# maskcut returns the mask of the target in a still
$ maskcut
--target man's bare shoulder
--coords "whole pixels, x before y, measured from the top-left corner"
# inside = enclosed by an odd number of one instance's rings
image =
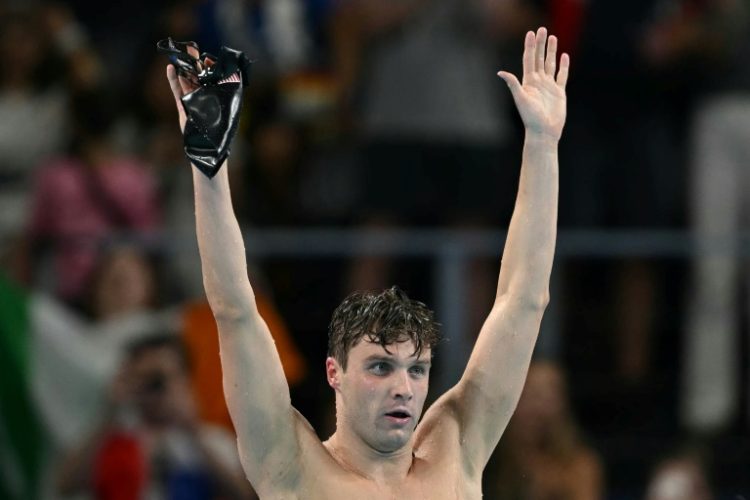
[[[460,464],[460,469],[465,477],[472,480],[481,480],[484,464],[477,460],[476,453],[466,447],[466,409],[463,402],[465,398],[464,387],[459,383],[441,396],[427,411],[415,434],[415,453],[436,457],[440,457],[451,462],[455,468]]]
[[[303,498],[299,495],[304,489],[309,476],[325,471],[327,475],[334,475],[336,463],[325,448],[307,419],[296,409],[292,407],[293,419],[293,431],[297,444],[297,453],[285,460],[283,464],[275,463],[274,467],[264,471],[261,475],[262,479],[253,485],[262,498],[285,499]]]
[[[428,408],[415,432],[415,450],[427,452],[437,451],[441,453],[457,453],[460,448],[460,435],[459,406],[454,389],[444,394]]]
[[[385,497],[399,499],[481,498],[481,479],[470,477],[457,465],[460,461],[460,445],[457,422],[452,416],[451,402],[449,398],[441,398],[428,411],[415,432],[414,463],[406,478],[387,485],[380,485],[338,463],[318,437],[316,433],[305,417],[295,410],[295,430],[299,443],[300,455],[295,459],[299,462],[292,467],[300,472],[296,476],[282,474],[275,476],[280,480],[259,489],[262,498],[285,499],[333,499],[344,498],[379,499]]]
[[[288,474],[284,471],[275,471],[277,480],[259,489],[262,498],[290,500],[303,499],[310,499],[363,498],[358,491],[366,490],[366,480],[339,464],[320,439],[309,421],[298,411],[294,408],[294,429],[299,446],[299,454],[294,458],[295,463],[289,465],[289,470],[296,470],[297,474]]]

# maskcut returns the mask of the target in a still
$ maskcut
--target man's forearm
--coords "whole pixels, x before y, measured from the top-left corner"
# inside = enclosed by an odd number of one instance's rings
[[[509,228],[508,235],[503,255],[501,270],[498,284],[497,297],[509,294],[545,305],[548,299],[550,277],[554,253],[556,236],[558,194],[558,140],[527,131],[524,145],[522,166],[516,204]]]
[[[238,319],[254,304],[252,289],[247,276],[247,267],[245,250],[240,228],[233,210],[228,178],[228,165],[224,165],[213,179],[209,179],[193,167],[193,177],[195,192],[196,224],[205,290],[214,315],[219,319]]]

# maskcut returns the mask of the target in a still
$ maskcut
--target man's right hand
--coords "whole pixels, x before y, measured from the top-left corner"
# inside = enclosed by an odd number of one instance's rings
[[[181,99],[185,95],[191,93],[199,88],[199,84],[179,75],[175,67],[170,63],[166,70],[167,78],[174,97],[178,113],[180,129],[183,134],[187,119]],[[188,47],[188,53],[197,58],[199,57],[199,52],[197,48],[192,47]],[[205,64],[210,64],[210,60],[206,59]]]
[[[196,44],[192,42],[176,42],[169,39],[158,42],[157,50],[169,54],[173,63],[167,69],[167,77],[178,109],[179,121],[183,136],[186,156],[193,165],[210,179],[216,175],[230,154],[232,142],[239,126],[243,89],[247,86],[251,63],[243,53],[227,47],[222,47],[218,58],[204,54],[201,61]],[[183,49],[189,57],[185,57],[185,53],[179,54]]]

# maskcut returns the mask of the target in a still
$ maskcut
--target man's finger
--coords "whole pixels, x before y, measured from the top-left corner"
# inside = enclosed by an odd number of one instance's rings
[[[551,35],[548,40],[546,57],[545,68],[545,73],[553,77],[555,76],[558,40],[556,36]]]
[[[535,60],[534,67],[536,72],[544,72],[545,68],[545,51],[547,39],[547,31],[545,27],[541,27],[537,30],[536,37]]]
[[[523,57],[523,77],[524,79],[534,72],[535,64],[534,62],[536,34],[532,31],[528,31],[526,35],[525,41],[525,45]]]
[[[183,89],[178,80],[177,72],[174,66],[170,64],[167,67],[166,75],[171,89],[175,99],[179,106],[180,99],[184,94]]]
[[[568,78],[569,69],[570,61],[569,57],[567,53],[563,53],[560,60],[560,67],[557,76],[557,84],[562,87],[565,88]]]
[[[184,96],[192,92],[196,88],[196,84],[189,79],[183,76],[178,74],[178,80]]]
[[[498,71],[498,76],[504,80],[508,86],[515,100],[518,96],[521,90],[521,84],[518,80],[514,74],[503,71]]]
[[[181,77],[175,67],[171,64],[167,66],[167,76],[175,98],[179,100],[181,97],[191,92],[191,87],[188,81]]]

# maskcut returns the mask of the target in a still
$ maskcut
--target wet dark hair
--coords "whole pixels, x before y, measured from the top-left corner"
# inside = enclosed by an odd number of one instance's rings
[[[367,342],[378,343],[388,352],[387,346],[400,342],[412,340],[415,347],[414,355],[419,356],[423,349],[433,347],[440,342],[441,336],[439,331],[440,325],[435,321],[434,314],[424,303],[411,299],[399,288],[394,286],[380,293],[366,292],[356,292],[347,297],[335,310],[329,327],[328,346],[328,355],[336,359],[346,371],[349,350],[364,338]]]

